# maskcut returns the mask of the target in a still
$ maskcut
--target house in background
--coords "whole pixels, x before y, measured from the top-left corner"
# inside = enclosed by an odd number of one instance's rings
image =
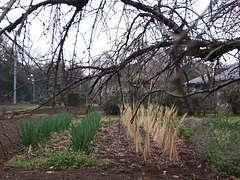
[[[228,65],[220,67],[221,68],[216,68],[214,73],[205,74],[203,75],[188,81],[183,84],[192,92],[195,92],[203,90],[211,89],[217,86],[222,83],[240,78],[240,65],[239,63],[235,63],[235,64]],[[208,100],[210,107],[211,107],[215,108],[217,104],[219,104],[218,98],[220,94],[218,92],[214,92],[209,96],[207,100]]]

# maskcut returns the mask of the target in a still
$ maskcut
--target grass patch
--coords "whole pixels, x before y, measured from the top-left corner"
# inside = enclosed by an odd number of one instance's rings
[[[36,106],[35,104],[17,104],[15,105],[0,105],[0,111],[1,109],[10,110],[25,109],[37,107]]]
[[[18,166],[28,168],[32,168],[34,167],[48,164],[48,158],[47,158],[43,156],[34,157],[28,156],[28,157],[23,155],[20,155],[16,156],[11,159],[7,162],[4,164],[7,166]]]
[[[42,113],[43,114],[34,114],[32,115],[34,119],[35,118],[46,118],[50,117],[50,115]]]
[[[118,121],[120,120],[120,119],[119,115],[107,115],[103,114],[101,118],[101,121],[104,122]]]
[[[89,165],[102,165],[102,163],[100,162],[94,157],[90,155],[79,154],[68,151],[65,151],[61,152],[56,152],[47,160],[49,160],[49,164],[50,166],[59,167],[63,167],[72,166],[77,167]]]
[[[81,154],[77,154],[69,151],[54,152],[48,153],[40,151],[37,151],[34,156],[27,154],[29,155],[19,155],[14,157],[7,162],[6,161],[5,166],[18,166],[27,168],[31,168],[40,166],[44,165],[58,167],[56,168],[72,166],[77,167],[91,165],[102,165],[103,163],[99,161],[94,157]]]

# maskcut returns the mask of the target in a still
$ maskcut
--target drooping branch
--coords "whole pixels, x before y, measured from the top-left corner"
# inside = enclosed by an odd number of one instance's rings
[[[13,4],[14,4],[16,0],[11,0],[8,4],[6,8],[5,7],[0,17],[0,24],[1,22],[4,18],[5,16],[11,8]]]
[[[152,14],[161,22],[166,25],[171,29],[175,31],[180,27],[173,21],[165,17],[161,12],[157,11],[156,11],[151,7],[143,4],[139,2],[137,2],[130,0],[121,0],[123,3],[134,7],[140,10],[151,13]]]
[[[29,15],[33,12],[39,8],[50,4],[51,5],[63,4],[67,4],[67,5],[76,7],[78,10],[78,11],[82,10],[83,7],[86,6],[89,0],[80,0],[82,1],[76,0],[48,0],[39,3],[35,5],[33,5],[28,9],[26,13],[23,13],[21,17],[19,18],[14,22],[6,27],[2,30],[0,32],[0,36],[6,31],[10,32],[14,29],[15,29],[17,25],[19,25],[23,21],[25,17]]]

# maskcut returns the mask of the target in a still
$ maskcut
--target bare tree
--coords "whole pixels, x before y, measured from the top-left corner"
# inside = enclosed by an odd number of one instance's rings
[[[182,80],[184,76],[188,79],[187,67],[194,67],[190,65],[196,61],[217,64],[229,54],[233,60],[237,60],[240,47],[239,27],[239,0],[224,1],[210,1],[203,12],[198,13],[196,5],[198,1],[186,0],[178,0],[166,1],[158,0],[146,1],[140,0],[136,1],[132,0],[82,0],[68,0],[24,1],[17,0],[6,3],[1,1],[2,12],[0,17],[1,23],[0,35],[5,34],[21,51],[23,61],[30,61],[37,66],[41,63],[48,63],[49,67],[44,73],[46,77],[44,85],[48,86],[53,85],[53,99],[76,84],[92,80],[91,92],[98,93],[108,81],[115,77],[119,85],[120,92],[124,82],[128,82],[144,70],[144,77],[140,87],[145,93],[139,101],[143,101],[146,97],[155,92],[164,92],[173,96],[183,98],[187,102],[189,96],[200,93],[211,93],[227,85],[240,80],[239,77],[202,91],[191,92],[184,89]],[[58,85],[58,81],[64,73],[59,73],[60,68],[66,69],[70,72],[79,69],[86,75],[78,78],[69,78],[69,82],[63,87]],[[40,47],[40,51],[33,51],[37,44],[30,38],[34,38],[34,33],[39,35],[37,41],[46,40],[46,47]],[[96,47],[104,45],[103,38],[106,43],[104,51],[99,51],[99,57],[93,56]],[[129,67],[135,67],[129,74],[125,73]],[[108,57],[100,58],[101,54],[106,54],[107,51]],[[36,32],[35,21],[40,26]],[[175,87],[175,91],[169,88],[169,84]],[[20,11],[19,16],[15,14],[13,19],[12,14]],[[152,81],[152,88],[146,88]]]

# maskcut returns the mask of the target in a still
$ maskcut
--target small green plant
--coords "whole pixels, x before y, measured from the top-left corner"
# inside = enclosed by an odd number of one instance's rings
[[[240,112],[240,100],[239,85],[237,84],[233,84],[233,85],[226,87],[220,92],[222,92],[220,97],[223,99],[223,103],[227,103],[228,104],[230,108],[233,113],[234,114],[238,114],[239,116]]]
[[[196,136],[197,134],[194,130],[186,127],[187,126],[182,125],[179,129],[179,133],[184,137],[186,138],[190,138]]]
[[[49,160],[49,165],[52,166],[59,167],[63,167],[72,166],[77,167],[85,165],[101,165],[101,163],[94,157],[82,154],[78,154],[68,151],[64,151],[62,152],[56,152],[51,156],[50,156],[48,160]]]
[[[32,168],[38,166],[44,165],[48,163],[48,159],[43,156],[33,157],[27,157],[23,155],[19,155],[17,156],[16,156],[11,159],[7,162],[4,164],[7,166],[19,166],[28,168]]]

